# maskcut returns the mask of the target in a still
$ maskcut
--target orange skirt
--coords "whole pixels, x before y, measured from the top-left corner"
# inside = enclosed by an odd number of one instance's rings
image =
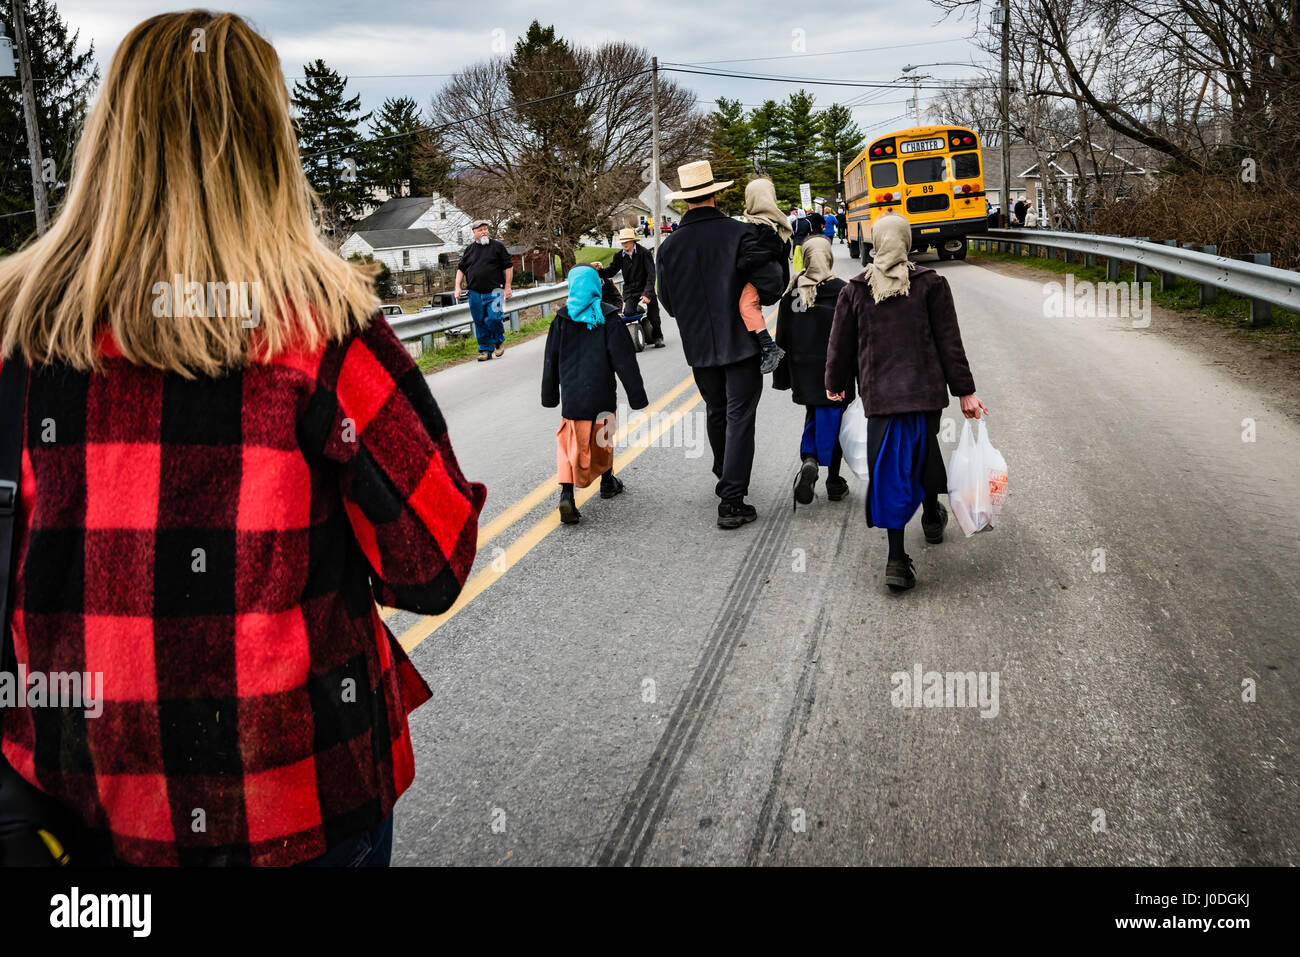
[[[612,467],[614,455],[613,441],[616,429],[616,418],[612,413],[599,420],[575,420],[563,419],[557,434],[557,481],[562,484],[570,483],[580,488],[586,488]]]

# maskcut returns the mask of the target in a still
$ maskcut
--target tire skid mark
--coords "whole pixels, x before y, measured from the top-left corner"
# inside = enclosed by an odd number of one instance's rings
[[[714,623],[690,682],[679,699],[671,717],[607,841],[593,862],[600,865],[639,865],[646,854],[679,779],[683,767],[715,702],[730,659],[746,628],[764,579],[770,574],[791,523],[792,510],[788,508],[788,493],[782,491],[770,506],[769,518],[744,556]]]

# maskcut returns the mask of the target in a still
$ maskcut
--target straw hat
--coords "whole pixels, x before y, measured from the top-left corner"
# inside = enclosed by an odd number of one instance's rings
[[[714,178],[709,161],[696,161],[678,167],[680,190],[667,195],[669,200],[684,200],[707,197],[732,185],[734,180],[718,182]]]
[[[625,227],[618,232],[617,240],[620,244],[629,241],[636,242],[637,238],[636,231],[630,227]]]

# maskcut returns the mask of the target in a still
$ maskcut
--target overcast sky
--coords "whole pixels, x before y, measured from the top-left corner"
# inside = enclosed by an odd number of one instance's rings
[[[970,38],[989,28],[970,19],[941,21],[938,10],[923,0],[878,0],[805,6],[800,10],[787,0],[700,3],[683,0],[612,0],[554,6],[510,0],[431,2],[425,0],[238,0],[227,7],[250,20],[276,47],[290,85],[305,63],[318,57],[349,78],[349,89],[361,95],[364,110],[374,109],[388,96],[409,95],[425,106],[449,73],[480,60],[502,55],[493,48],[509,50],[534,17],[554,25],[563,37],[586,46],[617,39],[641,45],[663,61],[694,64],[725,60],[707,68],[807,78],[893,81],[904,65],[943,62],[990,64]],[[117,45],[132,26],[148,16],[188,5],[142,0],[57,0],[59,9],[85,45],[92,41],[103,73]],[[868,135],[906,125],[908,88],[885,90],[806,85],[821,107],[833,102],[854,103],[854,117]],[[717,96],[737,98],[749,106],[796,91],[800,84],[697,75],[677,74],[675,80],[696,92],[705,110]],[[972,66],[948,65],[927,68],[932,84],[977,76]]]

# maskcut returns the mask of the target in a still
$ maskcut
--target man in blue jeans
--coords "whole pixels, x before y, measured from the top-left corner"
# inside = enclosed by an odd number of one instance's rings
[[[454,296],[459,301],[462,285],[468,286],[469,304],[479,351],[478,362],[504,355],[504,341],[503,302],[512,296],[511,284],[514,264],[504,243],[490,237],[490,223],[479,218],[472,225],[474,240],[462,254],[455,277]]]

